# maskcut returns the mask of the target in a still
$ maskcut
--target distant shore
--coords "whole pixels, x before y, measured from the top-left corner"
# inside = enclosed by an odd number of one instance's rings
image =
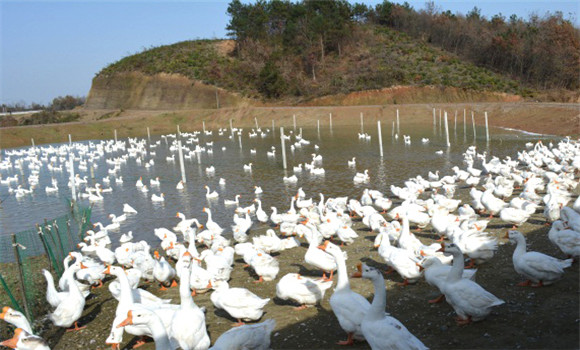
[[[293,115],[296,115],[298,126],[316,126],[318,120],[326,127],[329,123],[329,115],[332,114],[333,125],[358,125],[360,121],[360,113],[363,113],[365,122],[369,124],[381,120],[386,129],[396,118],[396,110],[399,110],[401,125],[410,124],[432,124],[434,107],[438,123],[439,110],[447,111],[450,125],[454,124],[455,112],[457,111],[458,124],[463,123],[463,114],[465,109],[467,123],[471,124],[471,111],[474,111],[475,122],[480,125],[484,124],[484,112],[488,112],[489,126],[521,130],[531,133],[565,136],[580,136],[580,104],[573,103],[485,102],[476,103],[449,103],[352,106],[302,107],[251,107],[212,109],[180,110],[101,110],[77,109],[73,112],[81,114],[81,121],[68,123],[0,128],[0,147],[4,149],[31,145],[33,138],[36,145],[50,143],[67,142],[69,133],[74,141],[93,139],[112,139],[116,129],[118,138],[146,136],[148,126],[152,135],[174,133],[178,124],[182,132],[201,130],[203,121],[207,128],[229,128],[230,118],[234,127],[254,127],[256,118],[261,127],[271,127],[273,119],[276,127],[293,125]]]

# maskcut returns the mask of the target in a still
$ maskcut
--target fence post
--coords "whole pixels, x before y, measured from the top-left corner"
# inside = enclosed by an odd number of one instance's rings
[[[60,233],[56,219],[54,219],[52,223],[52,229],[54,229],[61,251],[61,258],[64,259],[65,255],[64,248],[60,234]]]
[[[70,222],[70,218],[66,220],[67,228],[67,234],[69,241],[69,248],[68,246],[69,252],[74,250],[74,245],[72,235]]]
[[[17,264],[19,273],[18,275],[20,288],[21,290],[21,295],[23,299],[24,309],[26,316],[29,320],[33,320],[32,319],[28,305],[28,301],[26,296],[25,289],[24,276],[22,266],[22,262],[21,257],[19,252],[15,234],[12,234],[12,242],[15,256],[17,260]]]
[[[49,265],[51,270],[56,273],[55,268],[52,261],[51,257],[48,250],[47,244],[45,240],[41,229],[40,228],[40,227],[37,223],[36,225],[37,231],[40,239],[43,245],[45,252],[48,257]]]
[[[20,305],[17,301],[12,294],[1,273],[0,274],[0,285],[1,283],[8,296],[11,301],[14,308],[15,309],[20,312],[24,312],[23,311]]]

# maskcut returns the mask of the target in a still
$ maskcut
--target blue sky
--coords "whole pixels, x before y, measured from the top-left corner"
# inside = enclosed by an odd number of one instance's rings
[[[86,96],[90,88],[91,80],[97,72],[107,65],[127,55],[141,51],[146,48],[195,38],[224,38],[226,34],[225,28],[229,19],[226,13],[228,1],[151,1],[137,0],[115,1],[111,0],[89,1],[48,1],[0,0],[0,103],[50,103],[54,97],[68,95]],[[526,18],[532,12],[542,15],[549,11],[562,11],[565,17],[571,14],[577,27],[579,22],[580,1],[568,0],[564,1],[482,0],[476,1],[466,0],[442,1],[435,2],[440,9],[455,12],[466,13],[476,6],[481,9],[483,15],[489,17],[500,12],[507,16],[513,13]],[[425,1],[408,1],[415,9],[424,8]],[[372,5],[383,1],[357,0]]]

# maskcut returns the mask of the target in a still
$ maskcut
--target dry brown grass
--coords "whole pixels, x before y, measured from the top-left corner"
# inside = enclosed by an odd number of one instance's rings
[[[399,109],[402,123],[432,123],[432,108],[447,110],[452,117],[456,109],[461,117],[464,109],[475,111],[476,122],[482,124],[484,111],[488,112],[490,125],[513,128],[539,133],[558,135],[580,135],[580,108],[578,104],[476,102],[476,103],[383,105],[371,106],[289,107],[250,107],[215,109],[175,110],[84,110],[79,112],[84,116],[81,122],[34,126],[0,128],[0,147],[9,148],[30,145],[32,137],[36,144],[67,142],[70,133],[73,140],[104,139],[113,139],[115,128],[119,138],[130,137],[142,137],[147,135],[148,126],[152,135],[170,133],[174,133],[178,124],[183,132],[201,129],[203,120],[208,128],[228,127],[231,118],[235,127],[254,127],[254,117],[258,118],[259,125],[270,128],[274,119],[276,127],[293,125],[292,115],[296,115],[300,126],[315,126],[319,119],[323,125],[328,125],[329,113],[333,114],[333,125],[358,125],[360,112],[364,113],[366,122],[371,123],[381,120],[386,125],[390,125]],[[120,112],[118,117],[101,120],[97,120],[101,115],[111,112]]]

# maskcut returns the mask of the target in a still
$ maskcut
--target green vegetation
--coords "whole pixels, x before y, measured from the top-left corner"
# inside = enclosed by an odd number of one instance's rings
[[[32,115],[21,120],[20,125],[36,125],[56,123],[65,123],[79,120],[81,118],[80,114],[76,113],[65,113],[49,110],[45,110],[38,113]]]
[[[416,11],[407,4],[400,5],[384,1],[373,8],[362,4],[350,4],[344,0],[328,1],[258,1],[248,4],[233,0],[227,9],[231,19],[226,29],[233,41],[207,40],[188,41],[150,49],[123,59],[103,69],[97,76],[109,76],[121,72],[140,72],[150,75],[161,73],[179,74],[250,97],[265,99],[306,100],[321,96],[402,85],[424,86],[429,85],[511,93],[529,96],[537,94],[537,89],[554,88],[578,89],[577,73],[580,68],[578,31],[558,13],[543,19],[532,17],[529,22],[512,16],[508,23],[500,15],[487,20],[475,9],[465,16],[438,11],[431,2],[426,10]]]

